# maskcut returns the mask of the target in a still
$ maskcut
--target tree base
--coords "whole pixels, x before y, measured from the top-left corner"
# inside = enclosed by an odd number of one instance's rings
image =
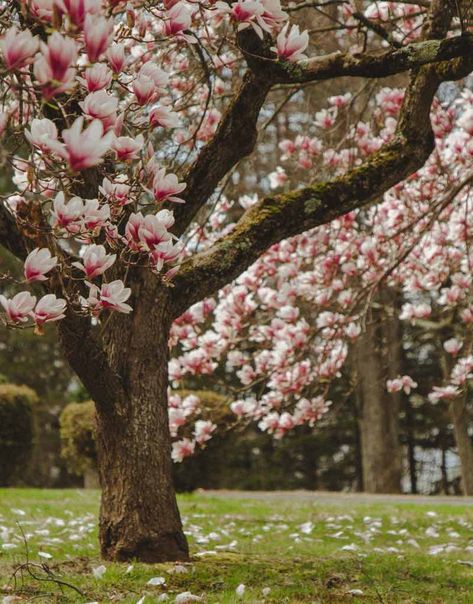
[[[110,535],[108,531],[101,531],[101,554],[104,559],[112,561],[123,562],[134,561],[148,563],[158,563],[176,561],[189,561],[189,552],[186,538],[182,532],[177,532],[164,534],[157,536],[149,535],[138,538],[129,533],[117,539],[110,539]]]

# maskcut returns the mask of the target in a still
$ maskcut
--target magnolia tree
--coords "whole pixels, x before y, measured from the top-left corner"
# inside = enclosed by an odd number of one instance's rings
[[[188,549],[175,499],[171,473],[171,441],[168,417],[168,341],[172,323],[190,307],[234,280],[273,244],[328,222],[380,198],[383,193],[422,167],[435,147],[429,112],[440,82],[464,78],[473,68],[473,41],[458,19],[456,3],[440,1],[401,3],[341,2],[331,11],[338,51],[322,26],[306,32],[289,23],[289,15],[304,15],[305,4],[281,8],[277,0],[222,2],[128,2],[100,0],[23,0],[2,3],[1,36],[3,167],[8,190],[0,210],[0,241],[24,263],[24,281],[16,284],[17,294],[1,298],[6,327],[34,328],[39,335],[47,323],[55,322],[65,355],[96,403],[99,468],[102,491],[100,534],[102,555],[107,559],[154,561],[187,559]],[[344,76],[379,78],[411,70],[395,128],[379,145],[367,150],[361,163],[347,161],[327,179],[318,180],[313,172],[308,186],[260,197],[222,233],[213,211],[220,187],[239,161],[255,149],[263,106],[284,86],[296,88]],[[209,215],[218,236],[202,247],[192,234]],[[329,363],[338,363],[336,345]],[[324,13],[324,1],[313,6]],[[201,439],[212,428],[200,428]],[[317,414],[310,403],[306,414]]]
[[[355,210],[320,227],[274,245],[231,284],[222,289],[217,296],[198,303],[176,320],[171,331],[174,357],[170,362],[170,377],[178,386],[197,375],[234,374],[239,384],[230,393],[235,417],[259,421],[259,427],[279,438],[296,427],[306,423],[313,424],[328,409],[332,384],[345,366],[350,352],[361,384],[362,412],[361,432],[365,489],[377,491],[400,490],[401,466],[399,455],[398,407],[388,393],[404,392],[407,396],[418,386],[410,376],[397,376],[402,364],[397,359],[401,336],[398,330],[390,335],[395,317],[414,324],[416,337],[421,341],[426,330],[438,331],[446,354],[444,380],[454,380],[452,385],[441,385],[442,375],[429,397],[432,402],[451,400],[455,431],[462,459],[464,490],[471,490],[472,451],[462,396],[472,375],[471,338],[471,231],[468,218],[473,178],[473,92],[459,87],[442,103],[435,99],[431,114],[437,150],[420,170],[385,194],[382,202],[369,210]],[[341,147],[335,152],[330,135],[346,118],[353,97],[349,94],[329,98],[329,108],[316,114],[314,125],[317,135],[281,140],[283,166],[269,176],[274,189],[290,187],[301,166],[339,174],[391,141],[403,99],[403,90],[382,88],[374,98],[375,109],[371,122],[357,122],[348,132]],[[172,446],[177,461],[192,452],[216,427],[198,420],[194,439],[178,439]],[[225,226],[232,204],[223,198],[211,224],[203,229],[199,239],[210,244],[220,221]],[[173,432],[196,414],[186,401],[172,401],[170,417]],[[388,375],[378,369],[383,347],[387,353]],[[257,201],[245,195],[238,202],[246,206]],[[381,338],[375,334],[378,314],[381,321]]]

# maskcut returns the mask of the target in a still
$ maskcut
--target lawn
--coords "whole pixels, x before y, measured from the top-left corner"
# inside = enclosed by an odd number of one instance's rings
[[[210,497],[199,494],[180,496],[180,504],[192,551],[192,561],[185,565],[114,564],[101,562],[98,555],[96,522],[99,497],[97,492],[78,490],[4,490],[0,494],[0,601],[52,603],[66,602],[97,603],[119,602],[149,604],[166,600],[171,604],[180,593],[190,592],[208,603],[329,603],[333,602],[424,603],[473,603],[473,509],[467,505],[435,505],[339,502],[327,504],[287,499],[267,500]],[[29,569],[13,571],[28,560],[32,564]]]

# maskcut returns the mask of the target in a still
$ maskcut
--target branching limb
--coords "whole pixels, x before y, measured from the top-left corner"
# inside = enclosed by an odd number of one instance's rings
[[[214,191],[218,184],[237,162],[252,152],[256,143],[257,133],[256,126],[259,114],[271,86],[268,80],[248,71],[245,75],[240,89],[223,118],[213,138],[201,151],[198,157],[183,179],[188,183],[185,193],[186,204],[173,208],[176,222],[174,231],[176,235],[181,235],[199,210],[205,203]]]
[[[451,78],[462,78],[473,69],[472,56],[449,65],[424,66],[414,73],[406,93],[394,139],[371,156],[364,164],[329,182],[323,182],[286,194],[265,198],[247,210],[233,230],[210,248],[184,262],[175,282],[178,303],[175,310],[177,316],[193,303],[213,293],[238,276],[269,247],[281,240],[328,222],[341,215],[375,201],[392,186],[403,180],[423,165],[434,148],[434,140],[430,119],[430,107],[440,82],[447,76]],[[424,27],[424,35],[435,37],[444,35],[449,23],[448,7],[440,0],[434,2],[434,11]]]
[[[268,65],[268,69],[272,69],[274,80],[279,83],[300,83],[330,79],[345,76],[373,78],[386,77],[413,69],[427,64],[443,62],[460,57],[470,56],[473,52],[473,35],[469,34],[442,39],[425,40],[420,42],[412,43],[401,48],[378,52],[356,54],[335,52],[327,55],[313,58],[300,65],[285,64],[278,62],[273,62],[273,66]]]

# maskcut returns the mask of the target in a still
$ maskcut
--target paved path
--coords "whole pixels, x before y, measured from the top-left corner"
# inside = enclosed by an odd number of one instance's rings
[[[349,493],[299,490],[295,491],[244,491],[222,490],[203,490],[198,492],[204,496],[240,499],[240,498],[260,500],[297,500],[303,502],[327,504],[364,503],[389,503],[393,504],[402,503],[430,505],[446,504],[459,505],[473,504],[473,497],[447,496],[405,495],[384,495],[360,493]]]

